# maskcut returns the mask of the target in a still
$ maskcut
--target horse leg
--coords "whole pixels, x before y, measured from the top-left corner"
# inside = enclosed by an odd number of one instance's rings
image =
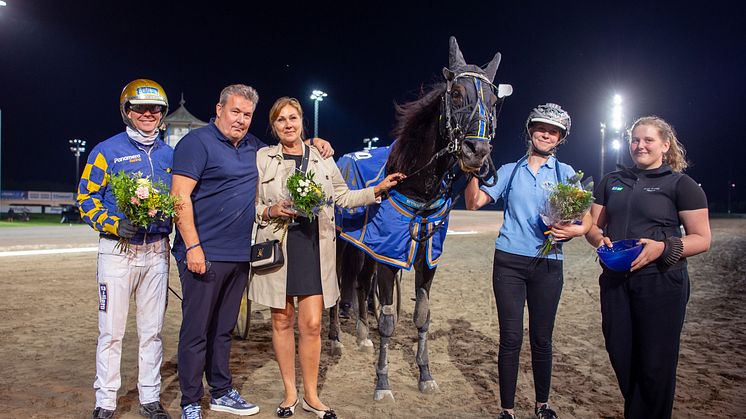
[[[338,251],[338,265],[342,267],[338,271],[338,277],[341,295],[339,317],[345,319],[350,318],[353,302],[355,298],[356,286],[356,278],[362,264],[362,251],[346,242],[342,240],[345,244],[345,250],[341,256],[344,260],[340,262],[340,256]],[[355,260],[350,260],[352,258]]]
[[[373,344],[369,336],[369,317],[367,302],[367,296],[369,295],[373,276],[376,266],[376,261],[369,256],[365,255],[362,251],[358,251],[361,258],[363,258],[362,268],[357,276],[358,318],[356,322],[356,331],[358,350],[365,352],[373,352]]]
[[[379,321],[380,348],[378,361],[376,367],[376,387],[374,395],[374,400],[378,401],[387,398],[393,401],[394,397],[389,385],[388,374],[388,353],[390,340],[394,333],[396,324],[396,308],[393,304],[393,291],[395,276],[399,269],[385,264],[379,263],[377,269],[377,282],[379,298],[381,306]]]
[[[330,353],[332,356],[339,355],[343,354],[344,346],[339,337],[341,328],[339,318],[339,300],[337,303],[329,309],[329,332],[328,336],[330,343]]]
[[[344,347],[339,337],[341,328],[339,318],[339,311],[340,301],[338,300],[335,306],[332,307],[329,312],[329,330],[328,337],[330,341],[330,351],[331,355],[341,355],[343,351]],[[344,264],[346,259],[343,257],[348,247],[346,242],[337,237],[336,256],[336,270],[338,282],[344,281],[344,273],[349,269],[345,269]]]
[[[425,250],[426,246],[420,246],[415,262],[415,288],[416,300],[413,318],[414,323],[418,331],[418,346],[416,356],[416,361],[420,372],[418,384],[419,392],[426,393],[432,393],[438,391],[438,385],[430,373],[429,364],[428,347],[427,343],[428,339],[428,332],[430,321],[429,292],[436,269],[428,267],[425,260]]]

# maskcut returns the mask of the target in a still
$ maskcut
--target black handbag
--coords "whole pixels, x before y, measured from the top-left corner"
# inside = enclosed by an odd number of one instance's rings
[[[259,271],[264,271],[273,269],[282,266],[284,263],[284,257],[280,240],[272,240],[255,244],[251,246],[250,262],[252,270]]]

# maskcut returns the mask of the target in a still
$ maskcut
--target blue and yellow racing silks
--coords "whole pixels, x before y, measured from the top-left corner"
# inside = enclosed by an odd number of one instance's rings
[[[435,267],[439,261],[448,226],[447,210],[452,204],[451,198],[443,201],[439,207],[426,217],[415,215],[407,205],[387,194],[379,205],[374,204],[369,206],[350,209],[336,207],[336,216],[337,228],[340,232],[340,237],[364,251],[377,261],[408,270],[412,267],[417,250],[420,245],[426,246],[426,260],[429,267]],[[385,178],[385,164],[390,150],[389,146],[348,154],[341,157],[337,164],[350,189],[360,189],[375,185]],[[434,235],[426,241],[419,243],[411,238],[409,230],[411,221],[415,236],[421,236],[431,231],[437,224],[444,223]]]
[[[150,149],[129,138],[125,131],[97,144],[90,153],[79,183],[77,201],[82,218],[96,230],[107,236],[115,236],[119,220],[125,216],[117,210],[115,197],[109,186],[110,177],[122,171],[129,174],[140,172],[144,177],[148,177],[155,182],[161,181],[171,190],[171,171],[173,159],[173,149],[158,138]],[[132,242],[142,242],[144,234],[169,234],[171,230],[171,219],[166,219],[140,229]]]

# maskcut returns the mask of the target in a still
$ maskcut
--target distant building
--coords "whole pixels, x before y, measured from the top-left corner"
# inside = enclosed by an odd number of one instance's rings
[[[207,125],[207,123],[199,119],[190,113],[184,106],[185,102],[182,92],[179,108],[168,115],[164,120],[165,130],[164,141],[168,144],[173,147],[188,133],[192,130]]]

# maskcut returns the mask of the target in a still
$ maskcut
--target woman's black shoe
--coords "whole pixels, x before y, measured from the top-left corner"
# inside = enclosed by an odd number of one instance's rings
[[[286,407],[280,406],[279,405],[276,411],[277,416],[281,418],[286,418],[292,416],[298,403],[298,399],[296,399],[295,403],[294,403],[290,406]]]
[[[314,413],[320,419],[337,419],[337,415],[335,413],[333,409],[323,410],[317,409],[309,405],[304,397],[302,405],[303,410]]]
[[[549,408],[548,404],[544,403],[539,407],[535,408],[535,415],[537,419],[558,419],[556,412]]]

